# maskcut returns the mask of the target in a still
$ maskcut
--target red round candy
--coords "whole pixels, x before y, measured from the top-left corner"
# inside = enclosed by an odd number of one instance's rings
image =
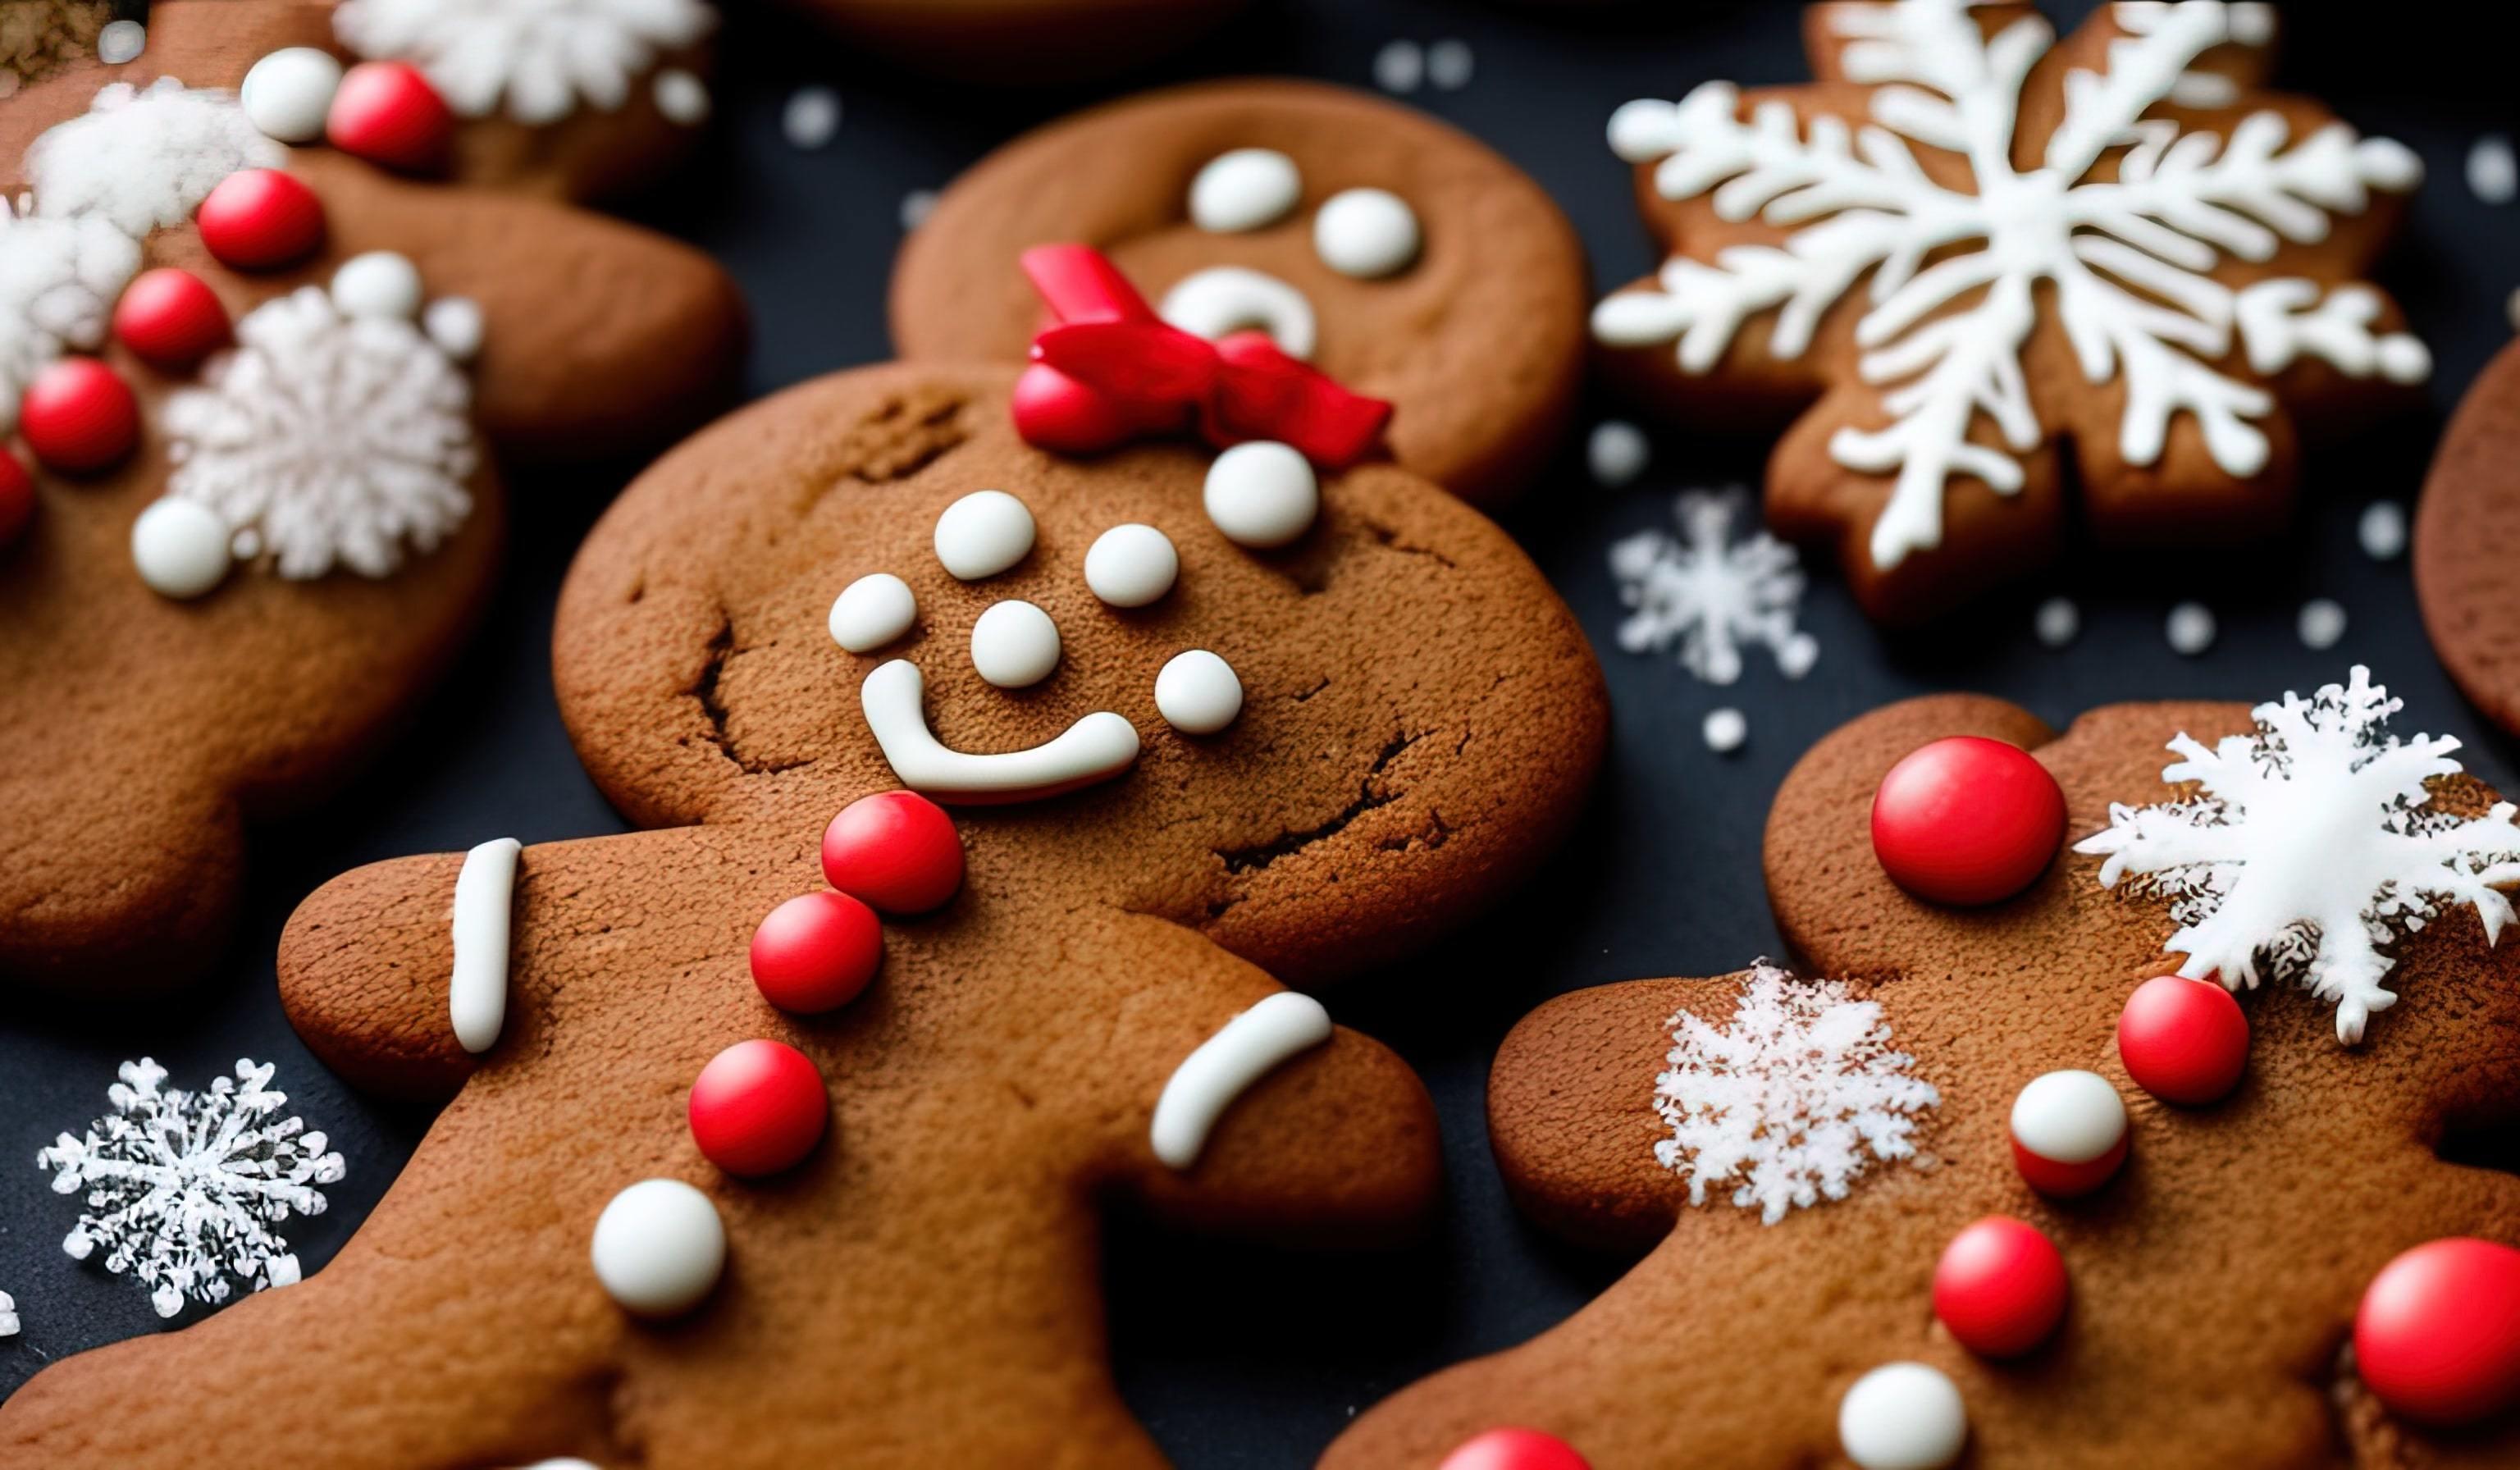
[[[951,819],[940,806],[914,792],[897,790],[869,795],[850,804],[833,819],[823,837],[821,856],[825,875],[832,887],[888,913],[915,914],[937,909],[953,897],[964,879],[965,854]]]
[[[2049,1159],[2028,1148],[2017,1137],[2011,1141],[2012,1156],[2018,1172],[2032,1188],[2049,1197],[2061,1200],[2092,1193],[2112,1179],[2129,1156],[2130,1136],[2121,1136],[2109,1150],[2089,1162],[2067,1163]]]
[[[689,1122],[702,1154],[724,1171],[743,1178],[779,1173],[798,1163],[812,1150],[825,1132],[829,1111],[828,1091],[816,1063],[793,1047],[771,1040],[752,1040],[726,1048],[705,1066],[689,1093]]]
[[[128,385],[110,366],[95,358],[75,357],[57,360],[37,374],[21,402],[20,428],[29,447],[46,466],[71,473],[105,469],[126,457],[138,443],[140,431],[138,404]]]
[[[2129,997],[2117,1026],[2121,1058],[2134,1082],[2164,1101],[2198,1107],[2221,1100],[2237,1085],[2247,1061],[2249,1026],[2236,1001],[2218,982],[2168,975],[2147,980]]]
[[[0,450],[0,550],[5,550],[16,542],[31,520],[36,505],[35,489],[31,475],[14,454]]]
[[[772,911],[756,929],[749,946],[750,972],[764,997],[782,1009],[808,1014],[831,1010],[855,999],[872,980],[880,963],[882,949],[880,921],[866,904],[843,892],[817,892],[790,899]]]
[[[2061,1320],[2068,1299],[2068,1275],[2060,1252],[2039,1229],[2017,1219],[1994,1215],[1976,1222],[1956,1235],[1940,1258],[1933,1276],[1932,1298],[1935,1314],[1964,1348],[1983,1357],[2005,1358],[2028,1352],[2048,1339]]]
[[[438,91],[417,67],[400,61],[359,63],[343,73],[325,122],[327,137],[334,146],[382,166],[408,171],[430,171],[444,164],[455,128],[455,118]]]
[[[1134,427],[1127,413],[1109,397],[1048,365],[1037,363],[1025,368],[1012,392],[1012,413],[1019,436],[1028,444],[1057,454],[1088,454],[1111,448],[1131,437]]]
[[[210,288],[187,270],[163,266],[141,274],[125,290],[113,311],[112,326],[115,336],[134,353],[157,368],[173,371],[191,367],[228,339],[230,324],[224,307]]]
[[[1443,1460],[1437,1470],[1591,1470],[1587,1461],[1563,1441],[1539,1430],[1508,1427],[1488,1431],[1462,1445]]]
[[[210,191],[195,214],[204,246],[222,263],[239,270],[269,270],[291,265],[316,251],[326,234],[323,204],[303,182],[278,169],[246,169],[230,175]]]
[[[2062,792],[2045,767],[2018,746],[1980,736],[1955,736],[1933,741],[1903,758],[1880,781],[1870,812],[1871,838],[1878,861],[1895,883],[1919,898],[1951,905],[1985,905],[2011,898],[2045,872],[2062,843],[2067,817]]]
[[[2354,1337],[2357,1369],[2363,1382],[2392,1412],[2430,1423],[2453,1425],[2477,1422],[2520,1402],[2520,1249],[2476,1238],[2444,1238],[2416,1246],[2394,1259],[2374,1276],[2358,1309]]]

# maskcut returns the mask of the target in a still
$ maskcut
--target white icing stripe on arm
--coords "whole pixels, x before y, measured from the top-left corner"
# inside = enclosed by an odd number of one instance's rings
[[[896,658],[874,669],[862,684],[861,702],[868,723],[893,772],[910,789],[947,801],[989,802],[1022,801],[1079,788],[1119,775],[1133,764],[1141,750],[1137,730],[1127,719],[1110,711],[1090,712],[1049,742],[1022,750],[990,754],[968,753],[945,746],[928,729],[923,712],[923,676],[915,663]]]
[[[1325,1008],[1313,998],[1290,991],[1268,997],[1231,1019],[1179,1065],[1158,1098],[1150,1129],[1150,1143],[1158,1159],[1169,1168],[1186,1171],[1196,1162],[1216,1122],[1240,1094],[1288,1058],[1329,1040],[1334,1028]]]
[[[453,961],[450,979],[450,1015],[456,1038],[469,1053],[486,1052],[500,1038],[506,1014],[514,883],[521,845],[514,838],[501,838],[475,846],[468,853],[457,882],[453,910]]]

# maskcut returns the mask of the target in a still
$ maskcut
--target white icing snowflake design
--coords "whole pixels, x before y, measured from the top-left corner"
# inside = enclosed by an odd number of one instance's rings
[[[108,1090],[114,1110],[78,1136],[64,1133],[36,1157],[61,1194],[84,1192],[84,1209],[63,1245],[68,1256],[84,1262],[103,1246],[107,1270],[134,1274],[151,1289],[153,1306],[161,1318],[177,1315],[187,1299],[213,1306],[232,1295],[231,1276],[256,1291],[298,1281],[300,1263],[272,1227],[293,1216],[321,1215],[328,1203],[318,1187],[343,1179],[343,1159],[296,1118],[274,1118],[287,1103],[286,1093],[268,1088],[274,1066],[239,1060],[234,1073],[196,1092],[162,1089],[166,1071],[146,1057],[118,1068],[119,1081]]]
[[[87,113],[46,130],[27,151],[24,170],[40,214],[53,217],[98,215],[134,240],[185,222],[218,183],[240,169],[283,163],[286,152],[252,125],[231,92],[190,89],[174,78],[161,78],[145,90],[114,82],[99,90]]]
[[[205,386],[173,394],[162,415],[174,465],[166,493],[208,505],[239,535],[239,556],[267,554],[281,577],[311,580],[342,564],[368,577],[383,577],[401,565],[405,547],[427,554],[461,525],[472,506],[466,482],[478,461],[469,418],[470,384],[463,373],[414,323],[394,317],[345,315],[321,289],[309,287],[258,306],[236,325],[238,346],[204,368]]]
[[[14,1298],[7,1293],[0,1291],[0,1338],[13,1337],[20,1333],[22,1325]]]
[[[103,218],[90,215],[57,218],[22,212],[0,200],[0,434],[15,428],[20,399],[36,375],[68,348],[95,350],[105,340],[113,302],[141,266],[140,245]]]
[[[1880,569],[1941,543],[1943,490],[1954,475],[1969,475],[2007,495],[2024,483],[2020,458],[2045,440],[2021,357],[2044,309],[2052,309],[2086,380],[2124,384],[2117,451],[2133,466],[2157,463],[2175,414],[2194,415],[2214,463],[2233,477],[2256,475],[2270,451],[2257,420],[2274,409],[2270,392],[2226,371],[2235,334],[2249,371],[2264,376],[2312,356],[2352,377],[2416,381],[2429,372],[2429,354],[2413,336],[2372,333],[2382,302],[2370,288],[2279,277],[2234,288],[2209,274],[2223,261],[2265,262],[2284,244],[2323,240],[2334,214],[2361,211],[2371,190],[2410,190],[2422,170],[2411,151],[2333,122],[2297,141],[2272,110],[2244,115],[2226,137],[2145,114],[2161,102],[2217,108],[2239,101],[2231,79],[2191,65],[2218,45],[2264,46],[2272,36],[2269,7],[2214,1],[2118,4],[2104,69],[2064,75],[2062,116],[2028,172],[2014,166],[2021,87],[2055,39],[2048,22],[2027,15],[1986,38],[1968,0],[1825,6],[1849,80],[1873,87],[1866,125],[1820,114],[1804,127],[1790,102],[1765,101],[1743,121],[1734,85],[1709,81],[1679,102],[1632,101],[1611,119],[1612,148],[1630,162],[1655,162],[1654,187],[1672,200],[1709,193],[1718,217],[1790,229],[1781,245],[1735,245],[1710,262],[1673,256],[1651,287],[1612,294],[1596,308],[1596,335],[1621,347],[1673,342],[1683,371],[1711,371],[1746,319],[1774,312],[1767,351],[1785,359],[1807,350],[1825,313],[1869,273],[1866,311],[1855,328],[1862,380],[1887,387],[1888,425],[1838,428],[1827,448],[1842,467],[1897,478],[1868,546]],[[1972,193],[1931,179],[1918,149],[1958,155],[1975,180]],[[2001,446],[1970,437],[1980,414],[1998,430]]]
[[[2256,734],[2225,737],[2209,749],[2182,732],[2167,747],[2182,758],[2163,769],[2165,781],[2198,783],[2196,797],[2141,807],[2111,804],[2109,827],[2078,844],[2076,851],[2107,858],[2097,874],[2101,886],[2166,896],[2179,928],[2163,947],[2185,956],[2180,974],[2255,988],[2264,974],[2296,982],[2336,1006],[2336,1033],[2346,1046],[2360,1042],[2369,1017],[2399,999],[2379,983],[2395,962],[2376,948],[2418,930],[2447,905],[2473,905],[2491,946],[2514,911],[2499,888],[2520,882],[2520,827],[2507,801],[2475,819],[2433,809],[2427,782],[2459,772],[2456,738],[2419,735],[2404,740],[2387,733],[2387,719],[2403,706],[2356,665],[2346,686],[2325,685],[2308,701],[2291,692],[2252,710]]]
[[[1679,535],[1648,529],[1621,539],[1610,548],[1609,561],[1622,603],[1632,609],[1617,633],[1618,646],[1632,653],[1666,650],[1679,643],[1681,663],[1701,681],[1728,686],[1740,677],[1743,646],[1766,646],[1787,678],[1801,678],[1819,657],[1817,641],[1794,626],[1805,585],[1796,550],[1762,530],[1735,544],[1730,532],[1745,497],[1687,491],[1674,504]]]
[[[336,32],[343,43],[366,58],[409,60],[421,67],[454,111],[466,116],[486,116],[505,99],[510,116],[528,125],[548,125],[568,115],[582,101],[605,111],[618,110],[628,99],[632,80],[654,65],[660,52],[690,45],[708,33],[715,22],[714,10],[697,0],[344,0],[335,11]]]
[[[1912,1056],[1889,1049],[1890,1034],[1878,1002],[1851,999],[1843,982],[1797,980],[1763,959],[1743,987],[1729,1031],[1683,1010],[1669,1021],[1674,1043],[1655,1087],[1654,1108],[1674,1134],[1655,1145],[1656,1162],[1688,1179],[1690,1204],[1703,1206],[1709,1185],[1734,1181],[1733,1205],[1761,1209],[1763,1224],[1777,1225],[1791,1209],[1843,1198],[1870,1160],[1912,1157],[1915,1115],[1941,1101],[1936,1088],[1909,1074]]]

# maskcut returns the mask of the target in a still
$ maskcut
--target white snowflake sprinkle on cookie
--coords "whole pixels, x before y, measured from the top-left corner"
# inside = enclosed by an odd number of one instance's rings
[[[54,217],[97,215],[135,240],[185,222],[218,183],[244,168],[279,166],[287,153],[253,126],[232,92],[187,88],[170,76],[142,89],[117,81],[100,89],[86,113],[46,130],[27,151],[24,172],[40,213]]]
[[[2211,749],[2182,732],[2168,746],[2182,758],[2163,769],[2165,781],[2197,783],[2195,797],[2144,806],[2112,803],[2109,827],[2076,845],[2076,852],[2106,857],[2097,876],[2102,886],[2167,897],[2179,927],[2163,947],[2185,956],[2180,974],[2255,988],[2264,974],[2298,984],[2336,1007],[2336,1033],[2346,1046],[2362,1041],[2368,1018],[2399,1000],[2379,983],[2395,963],[2378,949],[2419,929],[2448,906],[2472,905],[2491,946],[2514,911],[2500,888],[2520,883],[2520,830],[2511,802],[2498,803],[2483,817],[2464,818],[2435,808],[2429,782],[2461,771],[2452,736],[2389,735],[2387,720],[2403,706],[2357,665],[2347,685],[2325,685],[2307,700],[2291,692],[2252,710],[2255,734],[2224,737]]]
[[[1609,559],[1623,604],[1632,609],[1616,636],[1621,648],[1633,653],[1667,650],[1678,643],[1682,664],[1702,681],[1729,686],[1741,675],[1743,646],[1766,646],[1787,678],[1801,678],[1819,656],[1817,641],[1795,627],[1805,583],[1795,549],[1761,530],[1736,543],[1731,529],[1744,498],[1689,491],[1674,505],[1679,536],[1652,529],[1622,538],[1611,547]]]

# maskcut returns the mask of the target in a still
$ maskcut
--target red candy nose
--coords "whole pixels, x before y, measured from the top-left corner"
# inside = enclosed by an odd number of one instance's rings
[[[1979,736],[1954,736],[1930,742],[1900,761],[1880,781],[1871,810],[1871,836],[1877,858],[1892,880],[1913,895],[1937,903],[1966,906],[1992,904],[2014,896],[2039,878],[2060,848],[2066,825],[2065,802],[2056,781],[2037,760],[2016,746]]]

